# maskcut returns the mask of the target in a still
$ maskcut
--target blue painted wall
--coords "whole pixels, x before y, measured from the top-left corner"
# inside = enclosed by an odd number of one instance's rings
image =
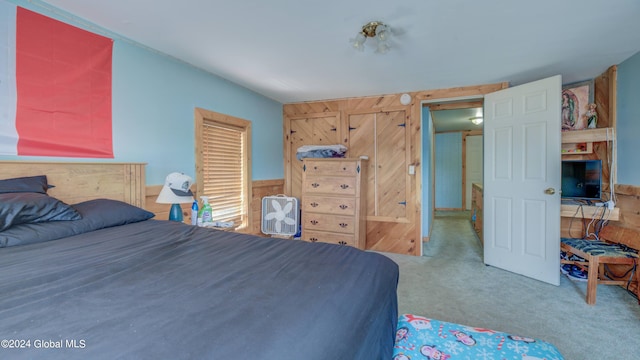
[[[219,77],[92,25],[67,13],[53,9],[47,4],[34,0],[9,0],[14,4],[73,25],[114,39],[112,85],[112,114],[114,159],[110,160],[68,158],[1,156],[0,159],[20,160],[146,162],[147,166],[146,181],[147,185],[162,184],[168,172],[179,171],[195,177],[194,109],[198,107],[252,121],[252,176],[253,180],[279,179],[284,178],[282,116],[282,104]]]
[[[435,196],[435,208],[462,209],[462,135],[459,131],[454,133],[441,133],[435,135]]]
[[[638,106],[640,95],[640,51],[635,55],[618,65],[617,80],[617,116],[616,121],[618,146],[617,147],[618,162],[617,183],[622,184],[640,186],[640,158],[638,154],[640,150],[640,106]]]

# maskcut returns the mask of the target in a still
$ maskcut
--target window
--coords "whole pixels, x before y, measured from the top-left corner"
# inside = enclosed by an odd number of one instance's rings
[[[248,228],[250,221],[249,207],[251,190],[250,160],[251,122],[246,120],[202,109],[196,107],[195,115],[196,179],[198,196],[207,196],[211,205],[214,221],[232,221],[237,229]]]

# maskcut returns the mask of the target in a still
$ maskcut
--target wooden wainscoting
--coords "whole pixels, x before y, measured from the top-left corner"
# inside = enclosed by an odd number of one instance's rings
[[[250,224],[246,232],[251,234],[262,235],[260,230],[261,224],[261,201],[263,196],[275,195],[284,193],[284,179],[277,179],[273,180],[258,180],[252,182],[252,192],[250,208],[251,212],[250,217]],[[168,218],[171,205],[167,204],[158,204],[155,201],[162,188],[162,185],[150,185],[146,187],[146,194],[145,209],[152,212],[156,215],[155,219],[163,220]],[[182,204],[184,219],[184,223],[191,223],[191,204]],[[195,183],[192,187],[192,191],[197,199],[196,186]]]
[[[616,196],[616,207],[620,208],[620,220],[616,222],[611,222],[601,231],[600,236],[602,239],[620,243],[637,250],[640,250],[640,186],[622,185],[614,185]],[[626,265],[616,265],[610,264],[609,269],[610,275],[615,279],[625,278],[625,280],[629,277],[630,266]],[[633,282],[628,286],[631,291],[637,293],[635,290],[640,286],[637,282]],[[635,269],[635,271],[640,271],[640,269]]]
[[[252,182],[252,194],[250,208],[252,215],[251,217],[252,221],[247,231],[251,234],[260,235],[265,236],[261,233],[262,203],[262,198],[266,196],[284,194],[284,179],[278,179],[274,180],[261,180]]]

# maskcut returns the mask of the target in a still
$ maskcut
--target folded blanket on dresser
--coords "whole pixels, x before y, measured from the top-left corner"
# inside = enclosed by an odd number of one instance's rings
[[[305,158],[341,158],[345,157],[347,149],[344,145],[305,145],[298,148],[296,156],[299,161],[301,161]]]

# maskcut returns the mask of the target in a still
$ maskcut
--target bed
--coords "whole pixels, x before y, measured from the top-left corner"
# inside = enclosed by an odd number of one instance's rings
[[[132,204],[144,199],[143,175],[139,165],[114,164],[116,188],[121,188],[126,196],[115,194],[103,199],[91,189],[99,188],[102,175],[84,176],[98,167],[100,174],[111,173],[101,164],[72,165],[73,172],[68,174],[69,163],[49,164],[0,162],[0,179],[47,174],[47,182],[38,198],[53,198],[72,209],[61,218],[16,222],[0,231],[0,333],[2,357],[33,359],[113,358],[126,359],[165,358],[260,359],[388,359],[392,357],[397,319],[398,266],[384,255],[344,246],[262,237],[191,226],[180,223],[153,219],[154,215]],[[70,174],[81,178],[83,185],[79,186],[69,179]]]

